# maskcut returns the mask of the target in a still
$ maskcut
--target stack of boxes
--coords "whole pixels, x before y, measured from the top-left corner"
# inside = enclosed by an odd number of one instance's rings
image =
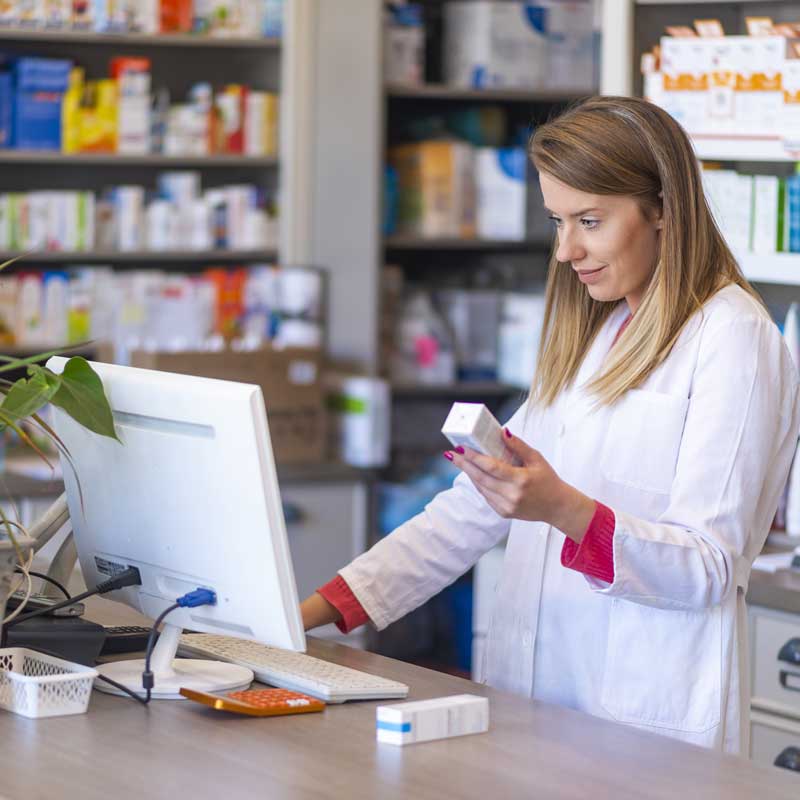
[[[727,242],[737,254],[751,253],[770,254],[780,252],[800,252],[800,174],[785,178],[773,175],[754,175],[740,174],[732,170],[706,169],[703,174],[706,194],[717,223]]]
[[[797,141],[800,118],[800,25],[771,26],[766,36],[763,25],[751,25],[753,34],[738,36],[725,36],[719,23],[713,20],[698,20],[694,28],[671,28],[674,35],[662,37],[658,51],[645,54],[642,60],[645,96],[663,107],[692,134],[719,135],[748,135]]]
[[[466,142],[453,140],[435,140],[396,146],[389,151],[389,161],[397,176],[397,233],[428,238],[494,238],[520,241],[526,238],[527,157],[524,148],[476,148]]]
[[[265,191],[252,184],[233,184],[202,190],[199,172],[193,171],[176,171],[159,174],[156,191],[150,192],[142,185],[123,185],[109,188],[97,196],[92,192],[72,190],[35,191],[24,193],[0,193],[0,250],[45,250],[53,252],[81,252],[96,248],[105,251],[160,251],[256,250],[276,248],[278,243],[278,217]]]
[[[167,90],[151,91],[150,60],[138,57],[116,57],[110,63],[111,78],[86,81],[83,69],[64,59],[20,57],[8,62],[0,73],[0,146],[22,149],[60,150],[67,153],[86,152],[116,152],[124,154],[210,155],[219,153],[275,157],[278,151],[279,99],[275,93],[255,91],[244,85],[230,84],[215,93],[209,83],[199,83],[191,86],[187,103],[171,104]]]
[[[192,33],[216,36],[255,36],[278,37],[282,34],[283,0],[1,0],[0,5],[0,25],[33,29],[38,28],[87,30],[102,33]]]

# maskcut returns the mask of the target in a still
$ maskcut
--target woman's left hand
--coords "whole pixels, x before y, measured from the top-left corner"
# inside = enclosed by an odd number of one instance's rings
[[[515,465],[467,449],[460,453],[461,447],[452,452],[452,462],[465,472],[492,508],[503,518],[547,522],[579,542],[590,523],[596,507],[595,502],[562,480],[542,455],[505,429],[504,440],[507,449],[515,458]]]

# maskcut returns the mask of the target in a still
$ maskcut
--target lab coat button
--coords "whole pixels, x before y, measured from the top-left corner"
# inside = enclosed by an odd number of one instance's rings
[[[565,423],[561,423],[558,434],[562,439],[565,434],[566,428]]]
[[[525,631],[523,637],[523,645],[527,648],[531,647],[532,643],[532,636],[530,631]]]

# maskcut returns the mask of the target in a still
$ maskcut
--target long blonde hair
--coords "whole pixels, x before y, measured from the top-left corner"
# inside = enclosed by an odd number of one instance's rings
[[[644,213],[656,209],[661,212],[662,225],[657,258],[652,277],[638,309],[601,370],[587,387],[602,404],[611,404],[629,389],[640,386],[668,355],[689,317],[723,286],[734,283],[759,298],[741,272],[714,221],[704,195],[699,165],[685,131],[665,111],[644,100],[621,97],[594,97],[580,103],[536,130],[530,142],[530,156],[538,170],[577,190],[598,195],[626,195],[638,200]],[[557,260],[555,248],[549,265],[543,335],[531,395],[532,402],[548,407],[561,391],[571,385],[594,338],[617,304],[593,300],[573,270]]]

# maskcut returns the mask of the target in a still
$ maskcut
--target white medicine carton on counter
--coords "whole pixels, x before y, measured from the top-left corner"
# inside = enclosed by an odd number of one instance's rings
[[[380,706],[376,710],[376,725],[377,741],[390,744],[402,745],[485,732],[489,730],[489,698],[468,694]]]

